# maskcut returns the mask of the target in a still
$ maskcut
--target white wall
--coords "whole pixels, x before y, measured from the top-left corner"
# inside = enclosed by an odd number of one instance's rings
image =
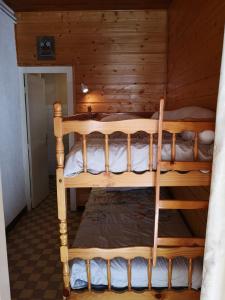
[[[26,205],[25,193],[24,170],[23,164],[22,143],[21,116],[19,89],[19,80],[16,56],[15,38],[14,27],[14,23],[12,19],[0,9],[0,105],[1,109],[0,118],[0,139],[1,143],[0,150],[0,162],[2,174],[3,197],[6,225],[10,223]]]

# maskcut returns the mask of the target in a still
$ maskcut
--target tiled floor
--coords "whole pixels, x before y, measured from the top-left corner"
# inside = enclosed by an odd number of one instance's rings
[[[11,292],[12,300],[21,300],[28,299],[33,300],[52,299],[57,300],[62,299],[62,275],[61,266],[59,258],[59,242],[57,213],[56,200],[56,192],[53,184],[49,197],[40,204],[40,206],[23,216],[13,229],[8,233],[8,252]],[[73,213],[68,212],[68,221],[70,236],[70,241],[74,238],[76,230],[79,224],[81,216],[80,212]]]

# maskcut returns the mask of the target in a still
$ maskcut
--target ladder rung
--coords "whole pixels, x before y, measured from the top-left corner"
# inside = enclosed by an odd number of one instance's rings
[[[191,162],[177,162],[165,161],[161,161],[160,164],[160,168],[163,169],[170,170],[183,171],[187,171],[204,170],[211,170],[212,166],[212,162],[197,161]]]
[[[160,200],[159,203],[159,208],[162,209],[200,209],[207,209],[208,207],[208,201],[198,200]]]
[[[157,242],[157,246],[165,246],[172,247],[176,246],[183,247],[187,247],[198,246],[203,247],[205,244],[205,239],[203,238],[197,238],[189,237],[191,238],[185,237],[185,238],[167,237],[158,237]]]

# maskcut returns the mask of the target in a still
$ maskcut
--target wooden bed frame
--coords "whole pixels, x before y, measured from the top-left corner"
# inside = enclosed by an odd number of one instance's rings
[[[211,172],[211,162],[198,161],[198,133],[204,130],[214,130],[214,121],[163,121],[164,99],[160,103],[159,120],[139,118],[134,121],[130,120],[106,122],[91,120],[80,121],[73,117],[62,118],[62,108],[60,103],[54,103],[54,129],[56,138],[57,176],[57,190],[58,212],[61,245],[60,250],[63,272],[64,290],[63,295],[64,299],[74,299],[78,300],[89,299],[101,300],[108,299],[150,300],[155,299],[180,300],[199,299],[200,292],[192,289],[192,263],[194,258],[204,255],[204,238],[193,238],[158,237],[158,222],[160,209],[206,209],[209,201],[183,200],[160,200],[160,186],[210,186]],[[114,249],[105,249],[91,248],[87,249],[73,248],[68,247],[66,188],[98,187],[152,187],[153,185],[156,189],[155,214],[154,247],[134,247]],[[83,155],[83,172],[73,177],[64,177],[64,155],[63,136],[75,133],[82,135]],[[90,174],[87,170],[87,137],[91,132],[101,132],[105,138],[105,172],[97,175]],[[109,135],[117,131],[127,134],[127,171],[121,174],[114,174],[109,171]],[[149,134],[149,170],[141,174],[134,173],[131,169],[131,135],[139,131],[143,131]],[[128,290],[122,293],[114,292],[111,287],[110,261],[116,257],[121,257],[128,260]],[[80,258],[86,260],[88,283],[88,291],[81,293],[70,290],[70,279],[69,260]],[[195,132],[194,149],[194,162],[175,162],[176,148],[176,134],[186,130]],[[144,257],[148,262],[148,291],[138,292],[132,289],[131,282],[131,262],[136,257]],[[91,285],[90,260],[97,257],[104,258],[107,262],[108,290],[104,292],[93,291]],[[188,289],[177,290],[172,288],[172,263],[174,258],[180,256],[186,257],[189,263],[188,272]],[[168,288],[162,291],[152,290],[151,281],[152,268],[156,263],[157,256],[168,258]],[[171,161],[161,161],[162,136],[163,130],[172,133],[171,146]],[[157,169],[153,170],[153,134],[158,135],[157,142]],[[203,173],[199,170],[209,170]],[[162,173],[163,169],[170,170]]]

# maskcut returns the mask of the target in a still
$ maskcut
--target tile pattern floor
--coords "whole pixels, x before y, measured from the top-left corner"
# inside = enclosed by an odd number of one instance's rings
[[[7,234],[8,254],[11,291],[11,296],[12,300],[23,300],[27,299],[34,300],[57,300],[62,299],[62,275],[61,266],[59,258],[59,239],[56,200],[56,193],[54,183],[52,185],[49,197],[45,200],[35,209],[25,214],[11,231]],[[68,223],[69,233],[73,233],[69,237],[71,242],[74,237],[80,221],[82,212],[68,212]]]

